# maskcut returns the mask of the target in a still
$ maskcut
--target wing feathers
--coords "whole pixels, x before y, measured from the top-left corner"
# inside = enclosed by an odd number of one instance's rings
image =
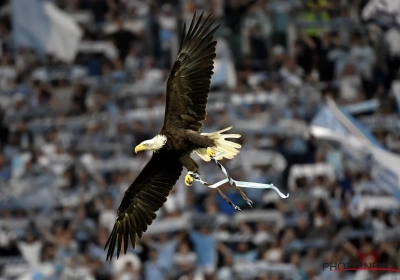
[[[204,12],[202,12],[195,26],[192,30],[193,31],[189,32],[188,38],[187,40],[189,41],[194,37],[196,29],[197,31],[199,26],[199,25],[203,16]],[[195,15],[194,16],[192,20],[192,23],[194,23]]]
[[[119,258],[121,248],[122,244],[122,240],[124,231],[121,231],[118,235],[118,239],[117,254],[117,258]]]
[[[214,21],[209,21],[211,14],[203,20],[203,12],[196,20],[196,12],[187,33],[185,27],[181,46],[167,83],[167,99],[164,124],[163,130],[167,125],[179,128],[191,129],[198,131],[202,128],[202,122],[206,116],[206,107],[208,95],[211,84],[211,77],[213,73],[214,65],[213,61],[216,56],[216,41],[213,41],[213,36],[220,25],[214,27]]]
[[[146,207],[150,208],[151,210],[155,212],[156,211],[160,208],[154,203],[150,200],[148,199],[144,196],[140,196],[139,199],[145,203]]]
[[[131,222],[129,217],[130,216],[125,213],[124,222],[126,223],[126,227],[129,229],[134,228],[131,224]]]
[[[134,231],[131,231],[129,235],[131,240],[132,248],[135,248],[136,244],[136,235]]]
[[[137,231],[136,231],[139,238],[142,238],[144,229],[143,231],[141,224],[141,220],[137,212],[135,211],[133,211],[132,215],[133,215],[135,222]]]
[[[104,248],[108,249],[107,256],[107,260],[113,259],[115,248],[116,248],[118,258],[122,250],[126,254],[130,242],[133,248],[135,248],[137,237],[142,238],[143,234],[152,223],[157,216],[156,212],[161,208],[172,190],[182,171],[182,166],[178,161],[176,156],[165,152],[155,153],[125,193],[118,211],[118,215],[111,233]]]
[[[190,38],[191,33],[192,34],[194,22],[195,22],[196,12],[195,10],[195,12],[192,20],[188,31],[188,35],[184,40],[183,46],[184,44],[185,46],[186,40],[187,42]]]
[[[124,232],[124,254],[128,253],[127,252],[128,247],[129,243],[129,234],[126,234],[129,232]]]

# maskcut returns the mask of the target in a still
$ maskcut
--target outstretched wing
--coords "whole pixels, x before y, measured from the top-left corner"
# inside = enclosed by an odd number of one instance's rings
[[[170,154],[164,152],[154,153],[150,160],[124,194],[123,198],[118,210],[118,215],[112,231],[105,246],[105,251],[108,246],[107,260],[111,260],[114,253],[115,247],[117,247],[117,259],[121,253],[122,242],[124,245],[124,253],[126,254],[130,239],[133,248],[135,248],[137,235],[140,239],[149,226],[156,217],[156,213],[163,205],[166,201],[169,194],[172,190],[182,171],[182,167],[177,158]]]
[[[203,12],[196,22],[196,13],[195,13],[187,34],[185,26],[183,30],[183,37],[178,55],[174,64],[167,82],[167,94],[164,127],[171,126],[199,131],[202,126],[201,121],[205,120],[206,114],[206,105],[211,83],[211,77],[213,73],[214,64],[213,60],[216,55],[216,41],[213,41],[213,35],[219,27],[211,28],[214,22],[208,22],[211,14],[202,22]]]

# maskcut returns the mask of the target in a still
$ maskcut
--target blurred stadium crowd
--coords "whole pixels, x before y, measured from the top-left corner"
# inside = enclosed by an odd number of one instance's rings
[[[9,1],[1,0],[0,31],[0,279],[168,280],[297,279],[305,280],[324,279],[340,280],[399,279],[379,271],[326,271],[322,263],[355,262],[389,263],[400,268],[399,234],[400,216],[398,200],[373,183],[367,168],[350,157],[342,146],[319,139],[308,132],[308,127],[328,96],[346,108],[368,127],[384,147],[396,153],[400,151],[398,113],[400,50],[400,27],[385,17],[371,25],[361,19],[361,11],[368,1],[332,0],[217,0],[177,1],[125,0],[58,0],[53,2],[78,21],[85,34],[74,63],[63,63],[51,54],[42,59],[30,48],[14,48],[12,37],[12,22]],[[197,184],[187,189],[181,177],[158,217],[136,249],[119,259],[106,263],[103,248],[113,224],[122,194],[149,158],[149,154],[135,154],[133,149],[137,143],[153,137],[161,126],[164,112],[165,82],[178,46],[183,23],[191,20],[194,10],[212,12],[217,23],[224,22],[217,34],[217,56],[204,131],[214,131],[233,125],[233,133],[241,133],[243,149],[237,158],[224,164],[234,179],[273,184],[291,197],[281,200],[273,190],[245,189],[256,205],[252,211],[233,188],[227,185],[221,187],[234,203],[245,210],[244,214],[235,212],[216,191]],[[216,166],[199,160],[204,181],[215,182],[224,177]]]

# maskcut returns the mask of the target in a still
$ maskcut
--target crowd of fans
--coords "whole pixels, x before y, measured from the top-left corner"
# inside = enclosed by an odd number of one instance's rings
[[[1,1],[0,45],[0,279],[61,279],[166,280],[299,279],[303,280],[326,279],[386,279],[383,271],[331,271],[325,267],[341,263],[380,263],[400,268],[399,237],[400,214],[397,201],[382,189],[364,189],[372,180],[368,170],[355,164],[339,146],[319,140],[305,130],[297,132],[278,125],[283,121],[308,125],[329,96],[343,107],[374,100],[379,103],[362,114],[383,116],[398,114],[395,83],[399,78],[400,56],[399,27],[370,25],[361,20],[360,13],[367,1],[325,0],[177,1],[126,0],[60,0],[52,1],[77,20],[84,32],[80,50],[73,64],[63,63],[53,56],[39,57],[33,49],[13,47],[9,1]],[[159,212],[157,219],[134,250],[130,248],[128,254],[110,262],[105,262],[104,246],[116,217],[116,211],[123,193],[149,158],[149,154],[134,154],[135,145],[154,136],[162,124],[165,102],[165,82],[176,54],[183,22],[189,22],[195,11],[213,12],[212,17],[223,24],[216,36],[219,68],[215,70],[218,81],[213,81],[204,131],[214,131],[233,125],[233,133],[241,133],[242,151],[234,160],[222,162],[235,180],[273,184],[291,197],[282,200],[273,190],[248,189],[244,190],[255,203],[252,211],[233,187],[226,184],[220,189],[246,213],[237,213],[216,191],[196,183],[188,189],[180,178],[165,205]],[[398,152],[398,129],[382,128],[373,133],[385,148]],[[197,158],[203,179],[211,183],[224,178],[218,167]],[[371,199],[371,194],[382,199],[382,203],[365,206],[362,212],[353,210],[355,204]],[[235,71],[222,71],[230,64]]]

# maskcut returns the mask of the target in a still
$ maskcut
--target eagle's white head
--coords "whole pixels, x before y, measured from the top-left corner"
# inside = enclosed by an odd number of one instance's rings
[[[159,150],[164,146],[167,141],[167,137],[164,135],[156,135],[154,138],[144,141],[135,147],[135,153],[146,150],[158,151]]]

